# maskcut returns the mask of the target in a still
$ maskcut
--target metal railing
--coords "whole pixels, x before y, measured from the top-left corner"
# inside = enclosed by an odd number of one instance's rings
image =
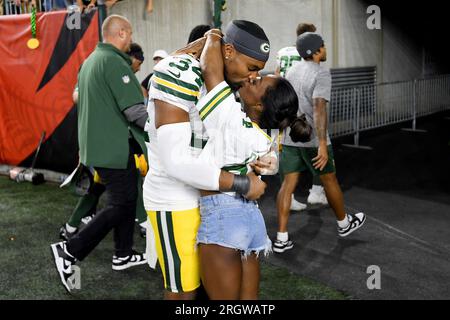
[[[401,82],[387,83],[375,85],[366,85],[349,88],[340,88],[332,90],[332,94],[329,109],[329,130],[331,138],[354,134],[354,145],[359,147],[359,132],[407,121],[412,121],[412,130],[416,130],[417,118],[441,111],[450,109],[450,75],[443,75],[438,77]]]

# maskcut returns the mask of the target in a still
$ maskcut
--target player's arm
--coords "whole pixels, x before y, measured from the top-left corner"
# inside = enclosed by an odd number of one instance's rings
[[[327,103],[330,99],[331,95],[331,75],[328,69],[322,69],[317,76],[316,83],[313,93],[313,111],[314,125],[316,130],[316,134],[319,142],[318,155],[313,160],[313,166],[321,171],[326,165],[328,161],[327,136],[327,113],[326,109]]]
[[[200,65],[203,77],[208,94],[201,99],[196,105],[201,119],[207,131],[208,135],[213,135],[215,131],[220,131],[223,125],[234,126],[242,124],[242,119],[238,117],[240,108],[232,108],[236,103],[234,96],[230,87],[224,80],[224,67],[221,43],[221,34],[219,29],[214,29],[206,32],[206,43],[200,58]],[[231,123],[236,120],[236,123]]]
[[[206,43],[200,58],[200,64],[202,72],[203,77],[205,81],[205,85],[208,92],[224,81],[224,67],[222,49],[221,41],[222,37],[220,30],[216,29],[212,29],[206,33]]]
[[[169,176],[174,178],[199,189],[217,191],[234,191],[245,196],[251,200],[256,200],[264,193],[265,185],[255,176],[236,176],[230,173],[220,169],[199,157],[194,157],[190,151],[191,129],[189,118],[189,114],[183,109],[160,100],[155,100],[155,123],[157,130],[158,152],[160,160]]]
[[[197,59],[199,59],[203,50],[206,41],[206,37],[202,37],[188,44],[183,48],[177,50],[170,55],[174,56],[183,54],[187,54],[191,55]]]
[[[318,155],[313,159],[314,163],[313,164],[316,169],[323,170],[328,161],[327,138],[327,118],[326,107],[327,101],[322,98],[313,98],[314,108],[314,123],[319,144]]]

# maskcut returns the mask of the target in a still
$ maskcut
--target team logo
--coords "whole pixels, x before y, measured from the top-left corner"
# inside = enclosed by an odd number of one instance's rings
[[[126,84],[128,84],[130,81],[130,77],[127,75],[126,75],[122,77],[123,82]]]
[[[265,53],[269,53],[270,49],[270,47],[269,43],[263,43],[260,47],[261,51]]]

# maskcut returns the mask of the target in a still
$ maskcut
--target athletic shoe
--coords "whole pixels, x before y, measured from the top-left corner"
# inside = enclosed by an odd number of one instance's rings
[[[348,214],[349,224],[346,228],[342,228],[338,227],[338,233],[340,237],[345,237],[349,235],[353,232],[360,228],[364,223],[366,219],[366,217],[364,213],[360,212],[361,213],[352,214]]]
[[[300,211],[306,209],[307,205],[302,203],[298,201],[294,198],[294,195],[292,195],[291,204],[290,210],[293,211]]]
[[[293,248],[294,244],[291,240],[286,241],[284,242],[277,239],[276,239],[273,244],[273,251],[276,253],[282,253]]]
[[[61,281],[66,290],[70,293],[72,288],[69,284],[70,278],[73,274],[72,265],[76,263],[76,259],[70,255],[67,251],[66,246],[66,241],[62,242],[51,244],[51,249],[57,271],[60,276]]]
[[[313,186],[313,188],[309,190],[309,195],[307,199],[307,203],[311,204],[328,205],[328,203],[325,192],[323,187],[319,186]]]
[[[112,265],[112,269],[117,271],[124,270],[131,267],[144,264],[147,263],[147,258],[145,254],[146,253],[139,253],[133,250],[133,254],[129,256],[123,257],[118,257],[114,255],[113,258]]]
[[[60,229],[59,236],[61,240],[67,241],[75,235],[78,231],[78,229],[74,232],[69,232],[66,227],[66,224],[64,224]]]

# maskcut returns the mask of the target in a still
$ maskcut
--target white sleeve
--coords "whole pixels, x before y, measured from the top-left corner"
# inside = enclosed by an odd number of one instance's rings
[[[219,180],[221,170],[215,165],[201,157],[195,157],[192,153],[190,148],[191,132],[191,127],[189,122],[180,123],[165,125],[157,129],[157,141],[158,155],[163,166],[168,175],[178,180],[195,188],[204,190],[219,191]]]
[[[214,130],[220,130],[224,125],[231,126],[239,124],[239,120],[236,116],[241,114],[241,106],[235,99],[234,95],[231,89],[224,80],[206,95],[200,99],[196,106],[196,107],[199,112],[200,117],[207,131]],[[230,121],[237,121],[237,123],[230,123]]]
[[[201,79],[197,73],[193,70],[194,61],[190,58],[185,56],[170,56],[159,62],[155,67],[153,75],[150,80],[149,85],[149,98],[155,100],[160,100],[169,103],[182,109],[187,112],[192,108],[193,108],[198,99],[202,85]]]

